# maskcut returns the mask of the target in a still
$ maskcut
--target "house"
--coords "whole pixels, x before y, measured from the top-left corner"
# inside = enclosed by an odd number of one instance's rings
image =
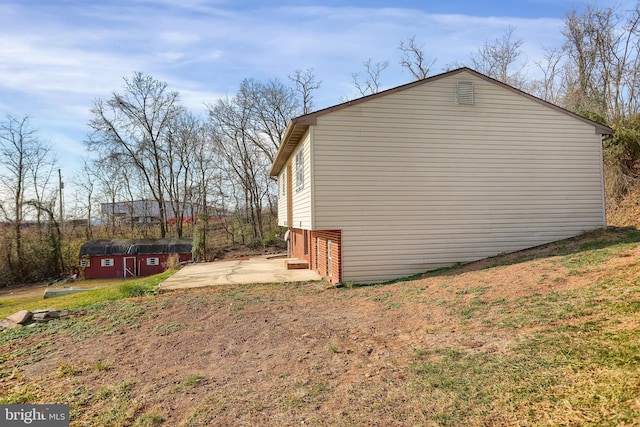
[[[147,276],[163,272],[167,269],[170,258],[174,257],[174,262],[184,262],[192,260],[192,239],[182,238],[178,239],[150,239],[92,240],[85,243],[80,250],[80,270],[86,279],[124,278],[142,276]]]
[[[369,283],[383,281],[548,243],[606,226],[603,178],[602,137],[613,130],[467,68],[461,68],[298,117],[290,121],[269,173],[279,181],[278,224],[289,228],[290,255],[301,260],[332,282]]]

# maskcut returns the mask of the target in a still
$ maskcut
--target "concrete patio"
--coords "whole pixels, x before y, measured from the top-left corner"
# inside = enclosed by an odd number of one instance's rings
[[[321,280],[320,275],[313,271],[306,269],[298,269],[288,270],[284,264],[289,259],[285,257],[260,256],[244,260],[232,260],[189,264],[160,284],[160,290],[170,290],[232,284],[272,283]]]

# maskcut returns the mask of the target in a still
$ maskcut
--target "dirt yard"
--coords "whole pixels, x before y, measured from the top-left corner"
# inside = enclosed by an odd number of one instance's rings
[[[591,287],[615,270],[631,281],[640,259],[640,248],[636,243],[616,252],[605,247],[595,254],[571,253],[583,242],[575,241],[567,245],[544,248],[471,264],[458,269],[397,283],[348,289],[331,287],[326,282],[262,285],[230,286],[169,292],[156,296],[105,304],[37,327],[39,331],[1,342],[0,393],[20,402],[70,403],[74,426],[162,425],[173,426],[251,425],[256,426],[307,425],[551,425],[554,421],[543,407],[528,413],[530,401],[496,392],[492,402],[480,405],[482,389],[472,393],[462,387],[456,396],[479,402],[465,408],[444,391],[446,382],[424,390],[416,381],[416,364],[460,357],[497,362],[509,359],[520,342],[540,330],[557,326],[559,322],[573,323],[600,319],[596,310],[575,311],[570,314],[548,313],[550,305],[524,306],[552,294],[568,301],[575,297],[574,290]]]

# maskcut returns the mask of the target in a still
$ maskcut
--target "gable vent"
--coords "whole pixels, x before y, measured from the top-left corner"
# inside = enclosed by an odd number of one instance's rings
[[[465,81],[458,81],[456,89],[456,100],[457,104],[470,105],[474,104],[474,89],[473,82]]]

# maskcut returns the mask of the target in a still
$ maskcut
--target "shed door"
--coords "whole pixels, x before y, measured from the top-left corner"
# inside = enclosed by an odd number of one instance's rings
[[[137,273],[136,268],[136,257],[124,257],[124,278],[131,277],[136,277]]]

